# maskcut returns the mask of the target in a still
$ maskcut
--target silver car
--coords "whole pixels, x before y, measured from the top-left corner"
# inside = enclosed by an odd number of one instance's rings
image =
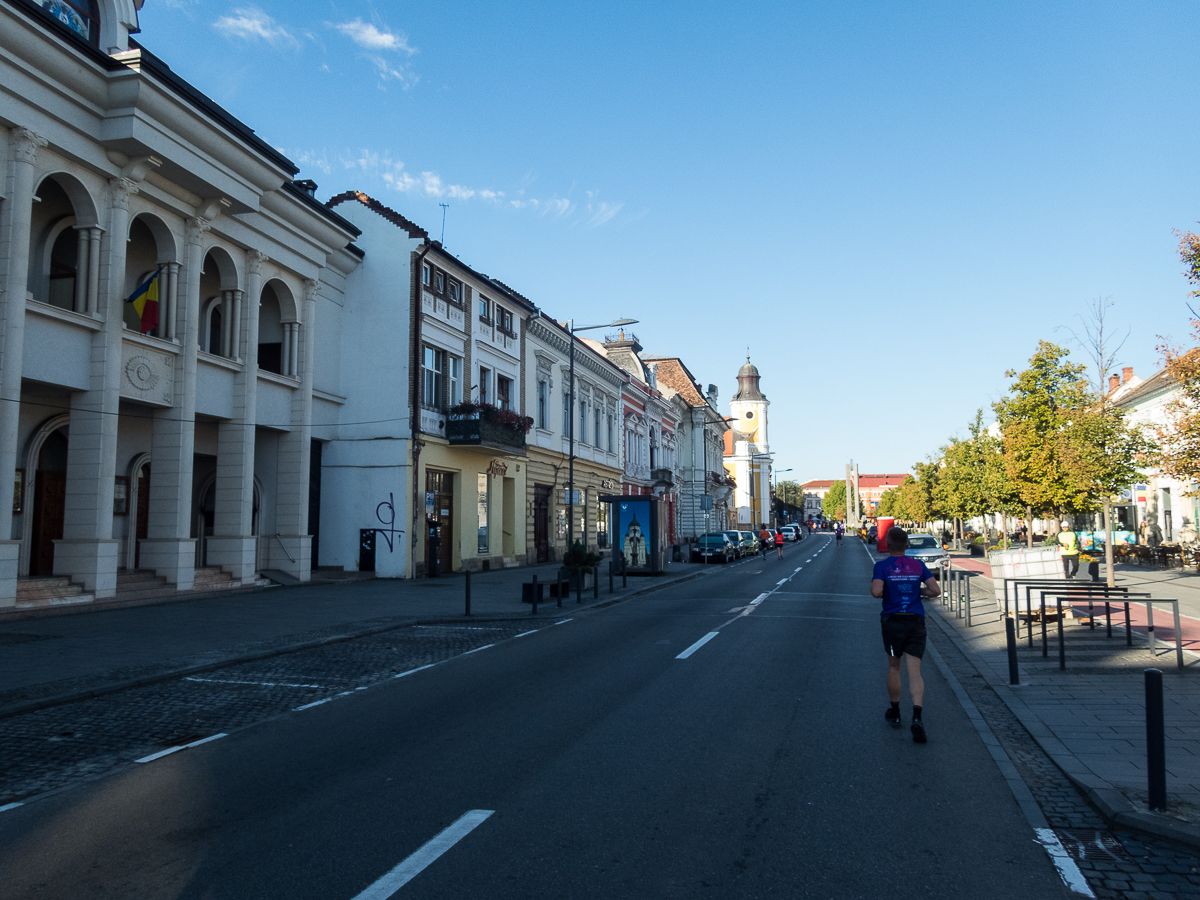
[[[931,534],[909,534],[909,545],[905,555],[921,560],[935,575],[939,575],[942,562],[949,560],[949,556],[935,536]]]

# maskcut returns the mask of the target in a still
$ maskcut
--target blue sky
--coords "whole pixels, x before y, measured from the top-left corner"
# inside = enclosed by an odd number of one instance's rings
[[[1187,336],[1187,292],[1172,230],[1195,229],[1200,212],[1194,155],[1200,127],[1192,111],[1200,6],[1191,2],[1121,3],[654,3],[227,3],[214,0],[148,0],[141,13],[142,44],[300,165],[323,199],[352,187],[371,194],[438,234],[446,202],[445,244],[468,264],[515,287],[555,317],[591,323],[631,316],[647,352],[681,355],[701,383],[716,383],[726,403],[748,347],[770,401],[771,445],[784,478],[836,478],[852,457],[864,472],[903,471],[943,444],[1005,392],[1005,369],[1022,367],[1041,338],[1067,344],[1096,297],[1111,298],[1110,325],[1128,338],[1118,361],[1144,376],[1158,367],[1158,335]]]

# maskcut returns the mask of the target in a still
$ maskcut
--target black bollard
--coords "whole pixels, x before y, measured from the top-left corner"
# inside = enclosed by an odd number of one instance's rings
[[[1057,597],[1057,614],[1058,621],[1057,625],[1059,654],[1059,666],[1060,670],[1065,670],[1066,666],[1065,657],[1065,646],[1062,599]]]
[[[966,619],[968,628],[972,627],[971,585],[971,581],[969,576],[966,581]]]
[[[1042,654],[1043,658],[1047,658],[1048,654],[1046,614],[1045,597],[1045,593],[1040,593],[1041,601],[1040,610],[1041,626],[1042,648]]]
[[[1014,618],[1006,616],[1005,619],[1010,685],[1019,685],[1019,678],[1016,643],[1016,632]]]
[[[538,613],[538,582],[537,575],[535,574],[532,581],[532,594],[531,615],[536,616]]]
[[[465,570],[465,616],[471,616],[471,574],[469,570]]]
[[[1106,598],[1105,605],[1106,627],[1106,634],[1107,638],[1112,638],[1111,608],[1110,603]]]
[[[1164,718],[1162,672],[1154,668],[1145,669],[1145,690],[1146,732],[1149,808],[1153,811],[1165,810],[1166,806],[1165,723]]]
[[[557,599],[557,607],[561,609],[563,604],[564,584],[560,573],[557,579],[556,589]]]
[[[1125,624],[1125,631],[1127,647],[1132,647],[1132,635],[1130,619],[1130,605],[1128,601],[1124,602]]]

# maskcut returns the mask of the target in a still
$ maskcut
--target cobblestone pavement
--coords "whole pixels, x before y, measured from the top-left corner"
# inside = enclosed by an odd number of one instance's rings
[[[1004,748],[1067,851],[1072,855],[1099,900],[1150,900],[1154,898],[1200,898],[1200,855],[1189,848],[1125,829],[1111,829],[1048,756],[955,644],[948,640],[939,640],[936,647]]]
[[[341,693],[366,688],[420,666],[440,662],[532,629],[529,621],[515,621],[459,625],[418,625],[153,684],[0,720],[0,807],[110,772],[156,752],[235,730]]]

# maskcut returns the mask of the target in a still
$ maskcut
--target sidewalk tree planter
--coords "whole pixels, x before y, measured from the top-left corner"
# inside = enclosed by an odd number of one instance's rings
[[[560,577],[569,579],[573,591],[579,591],[584,590],[591,585],[588,579],[594,572],[601,559],[599,554],[587,551],[581,541],[575,541],[564,554],[560,571]]]

